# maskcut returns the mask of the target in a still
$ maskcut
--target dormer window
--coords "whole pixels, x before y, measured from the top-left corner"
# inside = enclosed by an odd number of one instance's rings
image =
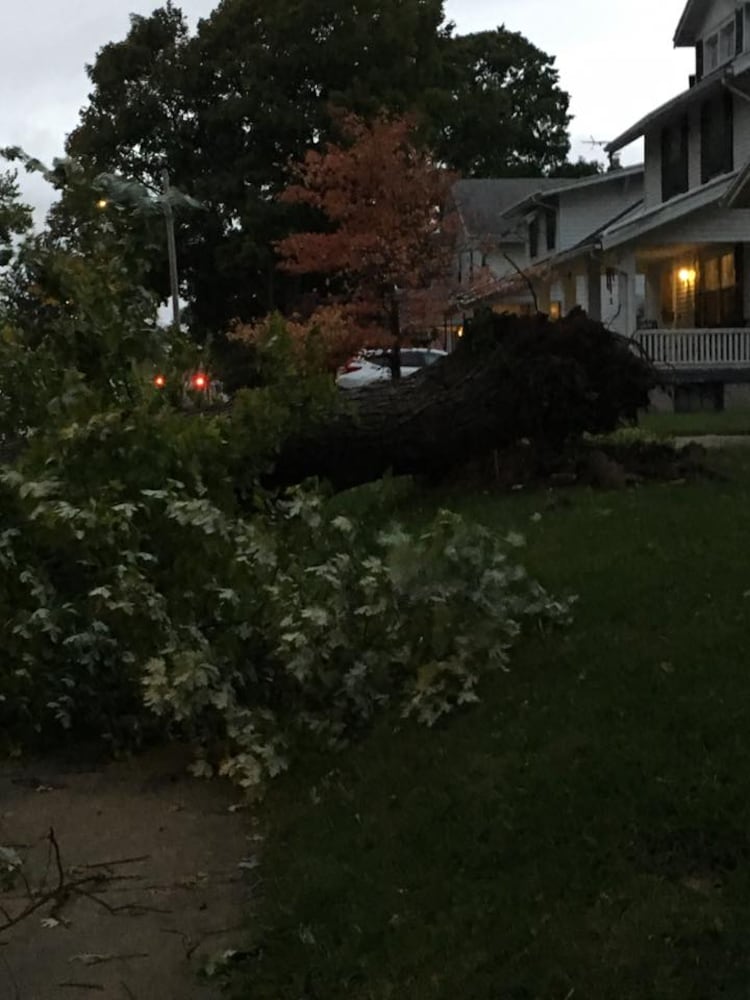
[[[744,33],[745,11],[743,7],[736,12],[734,17],[727,21],[703,40],[698,42],[696,48],[696,78],[700,79],[732,60],[744,50]]]
[[[735,23],[733,19],[719,31],[719,59],[722,64],[732,59],[736,54],[735,31]]]
[[[718,33],[707,38],[704,48],[704,71],[709,74],[719,66],[719,38]]]

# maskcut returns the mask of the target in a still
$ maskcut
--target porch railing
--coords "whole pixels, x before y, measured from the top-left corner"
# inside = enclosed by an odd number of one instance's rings
[[[750,367],[750,328],[736,328],[738,329],[638,330],[633,339],[657,366],[681,368],[730,367]]]

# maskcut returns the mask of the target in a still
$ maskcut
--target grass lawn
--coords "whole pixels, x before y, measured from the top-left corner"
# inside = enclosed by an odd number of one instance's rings
[[[750,410],[729,410],[721,412],[672,413],[648,413],[641,417],[640,426],[645,430],[659,436],[671,437],[684,435],[688,436],[709,434],[733,436],[740,435],[750,435]]]
[[[261,1000],[708,1000],[750,997],[750,454],[724,454],[730,482],[652,486],[628,493],[560,493],[554,506],[542,495],[430,497],[499,529],[518,528],[528,535],[527,565],[552,591],[580,594],[574,626],[566,633],[528,636],[510,670],[483,685],[483,702],[431,732],[388,718],[347,755],[311,758],[270,792],[263,811],[268,831],[256,920],[260,957],[249,964],[239,996]]]

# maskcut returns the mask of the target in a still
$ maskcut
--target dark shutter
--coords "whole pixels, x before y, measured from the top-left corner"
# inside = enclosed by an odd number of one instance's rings
[[[735,290],[736,294],[735,309],[735,324],[739,326],[745,326],[745,306],[744,295],[745,273],[745,245],[740,243],[735,246],[734,254],[735,262]]]
[[[701,106],[701,179],[704,184],[714,177],[733,170],[734,158],[733,94],[726,91],[716,97],[708,100]]]
[[[539,221],[537,216],[529,223],[529,255],[532,259],[538,257],[539,245]]]
[[[689,140],[689,124],[686,116],[678,122],[663,129],[661,136],[662,200],[666,201],[678,195],[688,191],[689,185],[688,150]]]
[[[553,207],[546,210],[546,243],[548,251],[554,251],[557,244],[557,212]]]
[[[736,25],[735,29],[736,45],[736,54],[739,55],[744,51],[744,36],[745,14],[744,6],[736,10]]]
[[[696,45],[696,80],[699,81],[703,78],[704,72],[704,44],[701,39]]]

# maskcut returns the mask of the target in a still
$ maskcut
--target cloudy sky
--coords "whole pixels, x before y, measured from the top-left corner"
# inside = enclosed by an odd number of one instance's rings
[[[685,0],[565,0],[446,0],[446,12],[460,33],[493,28],[500,24],[521,32],[542,49],[556,56],[563,86],[572,96],[573,155],[594,156],[597,148],[586,145],[587,140],[610,140],[654,107],[686,87],[691,65],[691,52],[673,50],[672,37]],[[80,0],[64,4],[56,0],[0,0],[0,145],[18,145],[47,162],[62,152],[65,135],[73,128],[88,91],[85,67],[103,44],[126,36],[129,12],[146,14],[159,5],[158,0]],[[216,5],[214,0],[182,0],[180,5],[193,25]],[[47,200],[41,181],[26,181],[26,195],[38,206]],[[642,152],[637,145],[626,151],[625,162],[637,162]]]

